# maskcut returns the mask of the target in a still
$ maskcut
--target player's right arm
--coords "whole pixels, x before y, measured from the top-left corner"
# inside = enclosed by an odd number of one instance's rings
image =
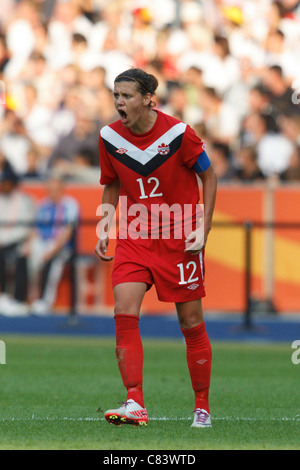
[[[95,250],[95,252],[100,259],[104,261],[111,261],[113,258],[113,256],[107,256],[106,254],[109,242],[109,231],[113,218],[116,208],[118,204],[120,192],[120,182],[118,178],[112,182],[105,185],[104,188],[101,206],[102,210],[100,225],[100,235]],[[106,210],[109,206],[112,210]]]

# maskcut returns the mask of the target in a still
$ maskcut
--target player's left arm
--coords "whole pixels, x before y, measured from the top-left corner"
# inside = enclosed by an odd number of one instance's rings
[[[207,241],[208,235],[211,229],[214,210],[216,198],[217,188],[217,176],[211,164],[204,172],[197,173],[200,178],[202,182],[203,193],[204,213],[204,247]]]
[[[205,247],[209,233],[211,229],[217,190],[217,177],[209,159],[205,151],[203,151],[200,155],[196,163],[193,168],[202,181],[204,211],[204,215],[198,232],[193,232],[187,237],[186,242],[189,243],[195,240],[186,250],[192,254],[197,254]]]

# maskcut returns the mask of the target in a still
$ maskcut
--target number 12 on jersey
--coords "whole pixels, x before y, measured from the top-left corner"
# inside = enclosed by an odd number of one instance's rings
[[[179,285],[183,285],[195,282],[199,280],[199,277],[194,277],[195,273],[197,269],[197,265],[195,261],[191,261],[186,264],[186,266],[185,267],[183,263],[180,263],[176,266],[179,268],[180,274],[180,280]],[[188,278],[187,280],[185,279]]]
[[[141,195],[139,198],[140,199],[145,199],[149,197],[158,197],[162,196],[164,194],[156,192],[159,186],[159,182],[158,178],[154,177],[150,177],[147,181],[147,183],[150,185],[153,181],[154,183],[154,185],[150,187],[151,191],[148,197],[147,193],[146,195],[146,192],[142,178],[138,178],[137,181],[139,183]]]

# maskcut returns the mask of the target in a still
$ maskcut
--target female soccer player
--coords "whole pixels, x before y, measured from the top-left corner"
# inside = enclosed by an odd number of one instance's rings
[[[205,329],[201,299],[205,296],[204,281],[204,249],[211,226],[217,187],[216,177],[204,148],[204,142],[200,140],[190,126],[157,110],[152,100],[158,85],[157,79],[143,70],[133,68],[122,73],[116,77],[114,85],[114,103],[121,119],[101,129],[99,141],[101,176],[100,183],[105,186],[102,200],[103,214],[101,231],[95,251],[102,261],[109,261],[114,258],[106,254],[109,241],[108,233],[112,215],[105,212],[108,206],[116,209],[120,198],[125,208],[126,218],[122,214],[113,267],[112,280],[115,300],[116,356],[123,383],[127,390],[127,398],[120,407],[105,412],[105,417],[108,422],[118,425],[123,424],[142,425],[149,421],[143,398],[143,347],[139,330],[139,317],[141,305],[146,292],[154,283],[159,300],[175,303],[180,326],[186,342],[187,360],[195,401],[193,427],[210,427],[209,392],[211,369],[211,345]],[[198,208],[199,188],[196,173],[202,179],[204,211],[200,225]]]

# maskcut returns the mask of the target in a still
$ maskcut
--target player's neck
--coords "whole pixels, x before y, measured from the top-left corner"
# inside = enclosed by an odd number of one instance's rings
[[[140,118],[130,129],[134,134],[145,134],[150,131],[153,127],[156,121],[157,117],[157,112],[156,112],[151,109],[147,109],[147,113],[146,111]]]

